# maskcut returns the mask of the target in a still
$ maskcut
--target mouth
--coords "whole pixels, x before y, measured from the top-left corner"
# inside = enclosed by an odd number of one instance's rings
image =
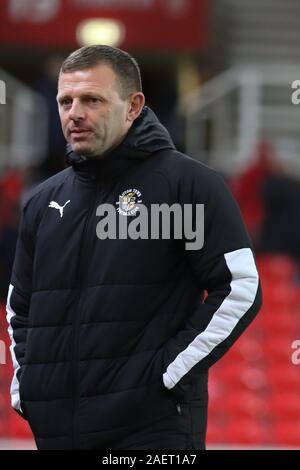
[[[89,136],[92,132],[91,130],[87,129],[75,129],[70,131],[70,135],[71,137],[76,139],[85,138]]]
[[[69,132],[73,135],[77,135],[84,134],[92,132],[91,130],[87,129],[74,129]]]

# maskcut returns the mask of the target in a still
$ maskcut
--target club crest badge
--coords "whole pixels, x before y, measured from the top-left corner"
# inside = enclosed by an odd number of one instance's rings
[[[142,196],[140,191],[134,188],[135,189],[128,189],[124,191],[119,195],[119,199],[120,200],[115,203],[119,206],[117,209],[118,213],[124,216],[131,216],[136,214],[136,213],[139,209],[138,204],[143,202],[141,198]]]

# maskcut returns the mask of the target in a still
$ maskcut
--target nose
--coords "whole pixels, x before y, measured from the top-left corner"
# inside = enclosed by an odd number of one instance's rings
[[[72,106],[69,111],[69,117],[72,121],[77,122],[82,120],[85,118],[85,114],[83,105],[80,102],[80,101],[74,99],[72,103]]]

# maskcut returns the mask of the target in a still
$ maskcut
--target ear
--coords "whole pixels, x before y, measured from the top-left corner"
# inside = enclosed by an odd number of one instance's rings
[[[137,92],[130,95],[129,100],[127,118],[128,121],[133,122],[140,114],[144,106],[145,102],[145,97],[143,93],[141,92]]]

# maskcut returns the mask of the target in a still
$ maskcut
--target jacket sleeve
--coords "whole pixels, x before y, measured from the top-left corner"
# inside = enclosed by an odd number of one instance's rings
[[[177,398],[184,398],[193,384],[199,379],[201,373],[205,371],[222,357],[248,326],[260,309],[262,298],[259,278],[249,238],[238,207],[229,190],[220,176],[214,173],[209,177],[208,189],[205,196],[193,188],[201,187],[200,181],[192,183],[192,194],[189,198],[195,204],[204,203],[204,243],[201,249],[191,250],[186,250],[186,254],[190,268],[199,286],[199,297],[204,288],[208,294],[206,300],[201,303],[190,314],[181,330],[165,344],[163,382],[166,388],[173,392]],[[193,210],[193,226],[196,227],[195,212]]]
[[[21,370],[25,355],[28,320],[32,283],[33,249],[33,242],[26,219],[26,209],[24,208],[20,225],[19,233],[10,285],[9,288],[6,308],[7,312],[8,330],[11,342],[10,350],[13,364],[14,372],[11,387],[11,399],[12,407],[22,415],[23,415],[20,399],[19,387]]]

